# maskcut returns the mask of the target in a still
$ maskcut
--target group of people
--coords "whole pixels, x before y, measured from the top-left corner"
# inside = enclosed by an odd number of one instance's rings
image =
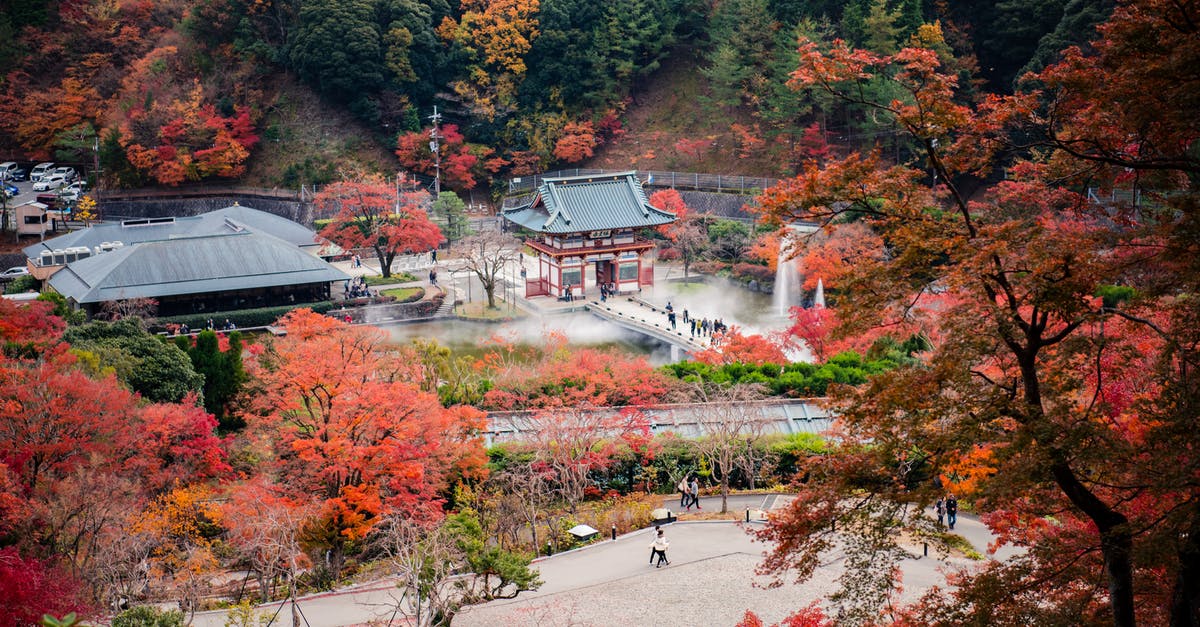
[[[958,502],[955,496],[951,493],[944,497],[939,497],[935,503],[935,509],[939,527],[942,525],[944,520],[950,530],[954,530],[957,518]]]
[[[218,330],[221,330],[236,330],[236,324],[226,318]],[[206,330],[217,330],[218,329],[212,318],[208,318],[205,326]],[[186,325],[182,325],[181,332],[186,333],[190,331]]]
[[[373,293],[368,287],[363,277],[357,276],[346,280],[344,284],[344,291],[346,299],[365,297],[377,296],[377,293]]]
[[[684,476],[676,488],[681,494],[680,507],[690,511],[691,507],[694,506],[699,510],[703,508],[699,505],[699,484],[696,476]]]
[[[729,330],[727,325],[720,319],[697,318],[690,316],[688,309],[683,309],[682,314],[682,324],[688,325],[691,337],[710,337],[714,334]],[[664,308],[666,312],[668,323],[673,331],[677,329],[677,316],[672,304],[669,300]]]
[[[430,269],[428,277],[430,285],[436,287],[437,285],[437,274],[436,267]]]
[[[601,283],[599,286],[601,297],[602,302],[606,301],[608,297],[615,294],[615,285],[612,283]]]

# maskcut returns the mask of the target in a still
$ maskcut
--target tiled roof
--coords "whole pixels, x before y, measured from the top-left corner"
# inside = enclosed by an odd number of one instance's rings
[[[571,233],[613,229],[651,227],[670,223],[676,219],[675,215],[650,205],[634,172],[544,179],[537,193],[529,203],[507,210],[503,214],[506,219],[528,229],[542,233]]]
[[[245,206],[235,205],[196,216],[134,220],[101,223],[75,231],[26,247],[23,251],[28,258],[36,259],[42,251],[84,246],[94,249],[102,243],[119,241],[126,245],[184,237],[206,236],[251,231],[270,235],[306,249],[319,246],[313,231],[291,220]]]
[[[72,262],[49,279],[49,285],[63,295],[80,303],[102,302],[144,297],[155,298],[165,296],[339,281],[349,278],[346,274],[291,243],[275,237],[251,231],[144,242]]]

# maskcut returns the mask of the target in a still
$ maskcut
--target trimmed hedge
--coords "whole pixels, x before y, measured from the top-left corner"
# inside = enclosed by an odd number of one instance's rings
[[[275,322],[290,311],[301,308],[308,308],[317,313],[324,313],[337,307],[341,306],[342,302],[323,301],[319,302],[282,306],[175,316],[158,318],[156,328],[169,324],[185,324],[193,330],[199,330],[205,327],[208,319],[212,319],[216,325],[222,325],[227,318],[240,328],[268,326]]]

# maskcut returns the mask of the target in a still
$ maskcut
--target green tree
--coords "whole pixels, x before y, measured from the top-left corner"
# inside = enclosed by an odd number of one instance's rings
[[[333,3],[307,0],[302,3],[299,14],[299,23],[291,41],[288,58],[300,77],[314,86],[323,94],[339,101],[347,102],[363,98],[365,94],[375,93],[384,85],[387,72],[383,38],[375,18],[375,8],[371,0],[345,0]]]
[[[228,351],[220,351],[217,334],[211,330],[204,330],[197,335],[195,345],[188,350],[188,355],[195,370],[203,376],[204,405],[206,410],[217,418],[220,426],[224,430],[239,429],[245,425],[244,420],[237,414],[229,411],[229,403],[239,393],[247,378],[243,365],[241,334],[235,331],[230,334]]]
[[[54,138],[55,158],[61,161],[76,163],[90,161],[98,138],[97,131],[91,122],[86,121],[61,131]]]
[[[432,218],[448,240],[452,242],[467,235],[469,230],[466,214],[466,205],[454,191],[443,191],[432,206]]]
[[[736,106],[757,96],[765,86],[774,42],[774,35],[780,26],[769,16],[766,0],[733,0],[719,5],[713,17],[713,25],[709,35],[717,45],[709,56],[709,66],[700,71],[710,81],[717,104],[724,106]]]
[[[894,54],[898,49],[903,28],[899,23],[901,16],[900,12],[896,10],[888,10],[887,0],[874,0],[870,5],[866,16],[863,21],[863,27],[865,32],[864,47],[869,50],[882,54]]]
[[[193,367],[187,356],[175,346],[161,341],[146,330],[139,318],[124,318],[115,322],[97,322],[67,328],[62,338],[74,348],[94,354],[101,368],[112,368],[120,382],[149,401],[179,403],[189,393],[203,394],[204,379]]]
[[[54,307],[52,314],[62,318],[69,325],[78,325],[83,324],[86,320],[86,313],[81,310],[75,310],[71,309],[65,298],[56,292],[44,292],[38,296],[37,300],[51,303]]]

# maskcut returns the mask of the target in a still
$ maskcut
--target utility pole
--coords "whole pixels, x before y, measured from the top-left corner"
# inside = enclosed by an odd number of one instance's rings
[[[440,199],[440,146],[439,142],[441,138],[439,124],[442,117],[438,112],[435,104],[432,115],[428,118],[432,120],[433,125],[430,132],[431,140],[429,144],[431,151],[435,158],[435,163],[434,200]]]

